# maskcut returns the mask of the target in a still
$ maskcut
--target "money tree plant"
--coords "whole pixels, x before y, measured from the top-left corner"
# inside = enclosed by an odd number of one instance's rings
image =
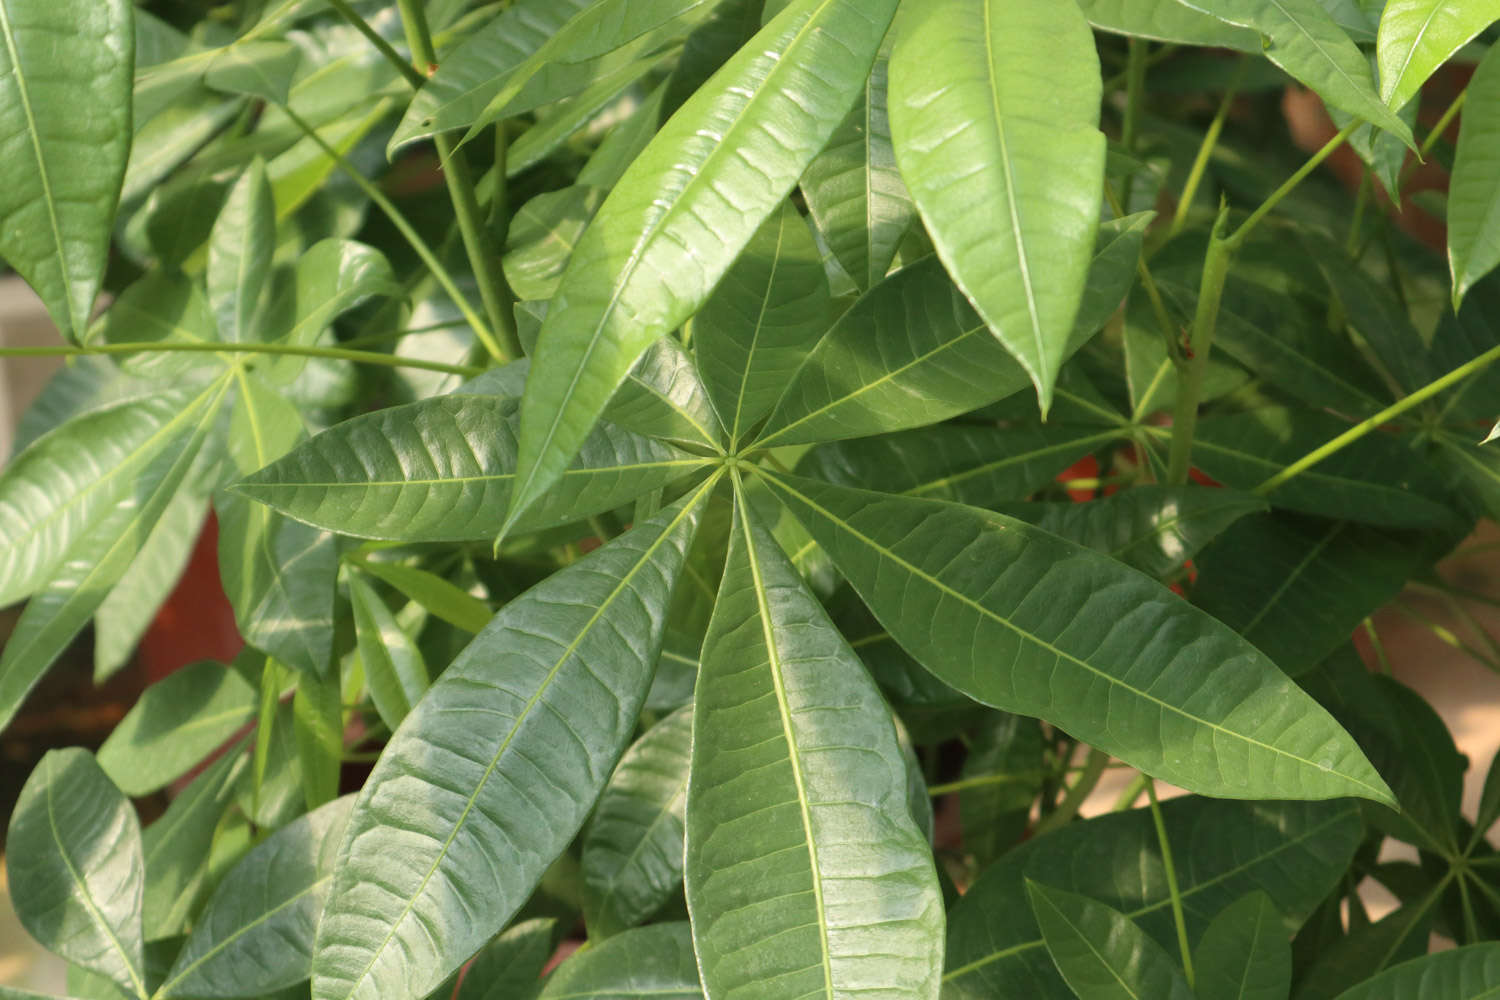
[[[1500,515],[1500,365],[1500,55],[1489,47],[1494,0],[249,0],[0,0],[0,255],[36,292],[63,334],[67,361],[22,420],[0,483],[0,596],[22,607],[0,657],[0,730],[85,628],[100,679],[126,665],[212,511],[222,586],[246,646],[234,663],[198,661],[147,688],[102,746],[49,751],[26,780],[5,839],[9,891],[25,930],[68,963],[74,998],[913,1000],[917,998],[1475,999],[1500,992],[1500,862],[1486,835],[1500,813],[1500,779],[1492,770],[1476,810],[1460,811],[1465,760],[1437,712],[1391,674],[1373,614],[1412,587],[1455,608],[1478,632],[1441,634],[1491,665],[1500,646],[1469,611],[1497,601],[1443,572],[1480,520]],[[1280,106],[1299,93],[1332,120],[1308,153],[1294,143]],[[1407,235],[1422,213],[1446,218],[1446,247]],[[1450,186],[1410,197],[1416,172],[1451,172]],[[1357,168],[1350,187],[1319,166],[1337,155]]]

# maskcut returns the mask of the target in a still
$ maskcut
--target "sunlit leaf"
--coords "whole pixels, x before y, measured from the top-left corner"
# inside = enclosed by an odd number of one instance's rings
[[[1392,108],[1405,105],[1442,64],[1451,56],[1500,17],[1500,0],[1388,0],[1379,21],[1377,49],[1380,74],[1380,95]]]
[[[1448,194],[1448,254],[1453,286],[1452,302],[1455,313],[1460,309],[1464,296],[1475,283],[1500,265],[1500,56],[1493,47],[1476,69],[1468,87],[1469,96],[1462,119],[1453,171]],[[1500,16],[1500,5],[1495,5],[1496,16]]]
[[[1244,52],[1258,54],[1262,48],[1259,37],[1251,30],[1229,24],[1175,0],[1078,0],[1079,5],[1095,29],[1114,33],[1172,43],[1236,49]]]

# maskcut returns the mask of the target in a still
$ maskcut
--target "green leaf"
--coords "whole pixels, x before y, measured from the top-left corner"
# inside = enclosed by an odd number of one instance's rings
[[[143,469],[182,433],[195,408],[186,393],[168,391],[83,415],[46,434],[6,466],[5,475],[0,475],[0,604],[13,604],[32,593],[51,577],[71,545],[113,507],[115,500],[137,480]]]
[[[1419,959],[1427,951],[1432,933],[1437,892],[1429,892],[1416,902],[1405,905],[1374,923],[1354,930],[1318,956],[1317,961],[1300,978],[1297,1000],[1329,1000],[1350,995],[1348,984],[1378,980],[1377,974],[1393,965]],[[1472,994],[1448,992],[1425,975],[1415,995],[1422,997],[1467,996]],[[1403,995],[1398,991],[1388,992],[1378,991],[1368,995],[1395,998]]]
[[[1383,527],[1441,527],[1453,518],[1447,508],[1432,498],[1444,495],[1442,485],[1421,457],[1396,438],[1384,435],[1367,435],[1266,495],[1273,507],[1334,518],[1348,518]],[[1235,488],[1252,489],[1296,460],[1345,431],[1349,424],[1320,411],[1266,407],[1241,413],[1200,419],[1193,449],[1193,463],[1213,479]]]
[[[479,952],[464,974],[455,1000],[531,1000],[541,988],[541,973],[553,954],[557,935],[557,920],[539,918],[521,922],[512,926]]]
[[[337,572],[337,545],[333,536],[237,494],[220,491],[215,500],[219,526],[218,557],[221,579],[240,631],[246,641],[303,674],[326,677],[332,666],[335,592]],[[252,473],[285,454],[305,435],[300,412],[292,403],[253,374],[240,373],[240,395],[231,417],[228,438],[231,461],[241,475]]]
[[[312,995],[318,999],[423,995],[443,981],[509,920],[582,825],[632,732],[659,651],[666,607],[709,489],[708,485],[510,602],[452,663],[392,737],[356,803],[317,940]]]
[[[1318,0],[1180,0],[1187,5],[1225,21],[1260,32],[1266,41],[1264,56],[1316,93],[1328,104],[1393,133],[1415,150],[1411,129],[1377,94],[1368,62],[1355,43]],[[1406,104],[1404,100],[1389,102],[1394,108]]]
[[[1449,187],[1448,252],[1453,288],[1452,300],[1455,313],[1460,309],[1464,296],[1473,285],[1500,265],[1500,179],[1495,168],[1500,159],[1500,56],[1493,47],[1478,66],[1468,86],[1469,96],[1461,122],[1455,162]]]
[[[581,864],[585,888],[584,907],[591,939],[609,936],[634,926],[652,916],[682,883],[684,822],[693,709],[688,705],[654,726],[626,752],[600,799],[583,840]]]
[[[419,568],[395,563],[379,562],[360,558],[357,563],[362,570],[386,583],[432,615],[471,633],[479,633],[494,615],[485,602],[440,576]]]
[[[1398,137],[1389,132],[1378,130],[1366,123],[1359,126],[1349,135],[1348,144],[1371,170],[1388,194],[1398,195],[1401,187],[1401,176],[1407,160],[1407,149]],[[1397,110],[1398,115],[1411,129],[1416,127],[1420,101],[1413,99]],[[1354,119],[1346,113],[1333,108],[1329,113],[1336,128],[1343,129]],[[1369,57],[1374,66],[1375,57],[1372,52]]]
[[[21,925],[44,947],[73,964],[100,973],[144,1000],[148,993],[144,983],[141,918],[144,878],[140,828],[133,808],[85,750],[50,750],[40,761],[22,789],[10,819],[6,844],[9,893]]]
[[[0,255],[38,292],[58,328],[78,340],[84,336],[105,269],[116,208],[131,140],[131,96],[134,50],[132,4],[125,0],[7,0],[0,7],[0,133],[8,136],[8,151],[0,168]]]
[[[143,906],[144,937],[154,940],[186,932],[203,889],[215,831],[233,800],[234,784],[248,762],[240,744],[223,754],[174,797],[164,814],[144,830],[143,843],[146,883]]]
[[[278,40],[240,40],[218,50],[205,70],[203,80],[209,88],[227,93],[258,98],[272,105],[287,105],[291,87],[302,59],[302,50],[293,42]]]
[[[604,414],[605,419],[628,430],[670,442],[720,451],[722,447],[722,431],[701,377],[688,352],[671,336],[661,338],[647,350],[613,398]]]
[[[821,446],[807,453],[797,470],[842,485],[907,496],[949,500],[984,508],[1025,498],[1087,454],[1122,438],[1124,429],[1051,423],[1039,426],[1006,428],[949,424]]]
[[[878,59],[866,83],[864,98],[841,124],[822,153],[812,160],[800,183],[811,215],[830,250],[858,288],[866,291],[885,277],[916,215],[915,206],[897,167],[888,114],[888,61]]]
[[[430,678],[419,648],[398,622],[384,602],[358,574],[351,574],[348,581],[354,617],[357,644],[372,700],[382,720],[393,732],[430,686]]]
[[[348,240],[326,239],[317,243],[300,255],[290,276],[274,285],[261,330],[267,340],[294,346],[311,346],[325,328],[337,317],[372,296],[400,296],[402,292],[384,255],[374,248]],[[277,381],[288,382],[306,366],[306,358],[282,357],[268,363],[268,371]]]
[[[1030,904],[1053,962],[1080,1000],[1145,1000],[1150,997],[1165,1000],[1192,1000],[1192,991],[1166,951],[1117,910],[1078,894],[1047,887],[1029,879],[1025,882]]]
[[[206,344],[217,340],[214,314],[199,285],[179,273],[163,269],[153,269],[125,289],[88,335],[89,342],[111,344],[125,343],[166,344],[183,343]],[[150,351],[121,358],[120,366],[133,374],[156,377],[175,377],[201,366],[204,359],[190,355]]]
[[[1265,657],[1233,632],[1147,578],[1106,558],[1010,518],[948,503],[892,497],[804,480],[767,476],[766,481],[829,555],[894,638],[939,678],[983,704],[1048,720],[1078,739],[1182,787],[1226,797],[1322,798],[1355,795],[1389,803],[1390,792],[1347,734]]]
[[[255,325],[258,306],[269,276],[276,237],[275,213],[270,185],[266,177],[264,162],[256,157],[237,181],[215,223],[209,243],[206,277],[209,301],[217,321],[218,338],[229,343],[257,340]]]
[[[808,225],[790,202],[784,202],[781,211],[767,220],[691,323],[691,343],[706,389],[732,445],[746,438],[777,401],[789,378],[795,373],[832,318],[833,304],[821,258]]]
[[[311,674],[303,674],[298,681],[293,703],[293,731],[301,773],[304,800],[308,810],[314,810],[334,800],[338,794],[344,750],[345,724],[341,704],[341,690],[338,676],[326,678]]]
[[[201,914],[157,995],[161,997],[256,997],[306,980],[311,966],[311,942],[333,876],[334,860],[355,797],[345,796],[289,824],[258,845],[227,873]]]
[[[681,107],[628,169],[579,243],[541,331],[523,406],[517,481],[502,535],[562,476],[611,396],[647,347],[697,311],[765,220],[779,206],[852,105],[865,80],[895,8],[895,0],[798,0],[768,25]],[[732,204],[720,192],[734,190]]]
[[[1233,49],[1257,55],[1262,51],[1261,41],[1256,32],[1227,23],[1176,0],[1077,0],[1089,22],[1097,29],[1113,33],[1177,44]]]
[[[1266,893],[1256,890],[1222,910],[1207,927],[1193,952],[1193,964],[1198,977],[1194,985],[1200,996],[1236,1000],[1285,1000],[1289,996],[1292,977],[1292,954],[1286,929],[1275,903]]]
[[[148,398],[161,392],[162,388],[158,382],[133,376],[122,371],[112,358],[82,355],[53,374],[21,417],[12,444],[12,458],[17,456],[45,434],[84,414],[128,402]]]
[[[1094,256],[1069,342],[1068,354],[1078,349],[1084,341],[1100,330],[1112,317],[1135,284],[1146,230],[1156,218],[1155,211],[1144,211],[1100,223]]]
[[[256,713],[257,693],[238,671],[210,660],[187,665],[147,688],[98,751],[98,763],[120,789],[132,797],[141,797],[164,787],[185,774],[243,727]]]
[[[557,191],[544,192],[528,200],[515,215],[507,234],[506,250],[502,263],[506,279],[520,300],[548,300],[555,294],[581,235],[596,215],[606,196],[606,191],[576,184]]]
[[[1500,17],[1500,0],[1388,0],[1379,22],[1377,48],[1382,99],[1392,107],[1401,107],[1416,95],[1424,83],[1455,53]]]
[[[452,394],[356,417],[321,433],[234,487],[236,492],[311,524],[348,535],[406,541],[481,540],[496,536],[516,479],[518,400]],[[592,432],[570,469],[520,526],[532,530],[565,524],[612,509],[705,467],[708,460],[604,423]]]
[[[982,869],[1020,841],[1029,822],[1031,807],[1043,787],[1045,743],[1041,726],[1035,719],[1005,713],[989,712],[985,724],[974,736],[959,781],[959,805],[965,853],[971,853]]]
[[[649,997],[655,1000],[702,1000],[704,993],[700,984],[689,925],[685,922],[656,924],[628,931],[576,954],[550,976],[538,1000],[632,1000]]]
[[[1182,568],[1184,564],[1240,518],[1267,510],[1265,500],[1238,491],[1191,486],[1171,487],[1140,486],[1087,503],[1010,504],[996,508],[1000,512],[1029,522],[1047,531],[1103,553],[1153,577],[1163,579]],[[1246,554],[1246,561],[1235,568],[1249,570],[1261,556]],[[1271,659],[1284,669],[1291,669],[1273,654]]]
[[[1241,634],[1294,678],[1307,671],[1341,646],[1366,617],[1390,601],[1425,562],[1421,544],[1396,533],[1349,523],[1279,515],[1245,519],[1224,534],[1198,558],[1199,580],[1192,593],[1196,604]]]
[[[906,768],[888,709],[865,670],[767,531],[747,516],[741,496],[720,591],[704,646],[696,693],[687,813],[686,892],[700,968],[708,995],[725,997],[775,984],[776,996],[844,997],[877,987],[894,998],[937,998],[941,956],[942,900],[929,848],[908,810]]]
[[[592,6],[595,0],[522,0],[507,7],[501,14],[450,51],[443,53],[440,65],[413,99],[387,147],[389,157],[407,143],[457,128],[467,128],[501,89],[509,72],[523,63],[569,20]]]
[[[1138,809],[1071,824],[1020,846],[984,872],[950,913],[945,986],[983,997],[1022,996],[1039,1000],[1073,1000],[1047,953],[1030,908],[1018,904],[1026,878],[1085,894],[1123,913],[1162,946],[1176,948],[1176,935],[1159,841],[1149,809]],[[1350,802],[1302,803],[1235,802],[1186,797],[1162,803],[1163,820],[1176,860],[1176,872],[1190,939],[1195,938],[1222,909],[1257,888],[1267,893],[1286,922],[1298,925],[1339,882],[1364,834],[1358,808]]]
[[[945,267],[1005,347],[1018,360],[1036,387],[1042,414],[1047,413],[1087,279],[1104,179],[1105,139],[1098,129],[1100,96],[1098,57],[1087,21],[1074,4],[1043,0],[933,0],[909,9],[900,23],[890,71],[890,124],[900,168]]]

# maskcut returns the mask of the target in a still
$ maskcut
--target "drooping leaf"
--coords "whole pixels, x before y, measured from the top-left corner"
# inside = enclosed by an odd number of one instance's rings
[[[506,521],[506,532],[561,478],[613,393],[648,346],[698,310],[767,217],[779,206],[853,103],[866,78],[896,5],[892,0],[799,0],[770,23],[678,110],[626,172],[582,238],[543,324],[524,401],[516,484]],[[733,203],[719,192],[735,190]]]
[[[1402,173],[1407,161],[1408,150],[1399,137],[1365,123],[1355,128],[1348,138],[1349,146],[1369,168],[1386,192],[1394,197],[1399,195],[1402,185]],[[1396,111],[1398,115],[1411,129],[1416,127],[1420,101],[1414,98]],[[1341,129],[1347,127],[1353,119],[1348,113],[1335,109],[1329,109],[1335,127]],[[1369,53],[1372,67],[1376,65],[1374,53]]]
[[[465,973],[455,1000],[531,1000],[541,988],[541,973],[553,954],[557,935],[557,920],[539,918],[518,923],[505,931],[478,954]]]
[[[354,799],[347,795],[287,825],[256,847],[226,874],[198,920],[158,993],[162,997],[255,997],[307,980],[311,963],[311,940],[333,876],[334,860]]]
[[[888,710],[868,675],[767,531],[749,518],[740,500],[721,589],[705,643],[695,697],[691,775],[688,786],[686,891],[700,968],[709,997],[728,997],[775,982],[777,995],[840,998],[877,988],[891,997],[936,999],[941,961],[942,902],[929,848],[908,810],[906,769]]]
[[[273,286],[261,329],[265,339],[294,346],[312,345],[321,332],[338,316],[370,297],[401,295],[400,288],[384,255],[374,248],[348,240],[326,239],[314,245],[299,256],[291,274]],[[289,381],[305,367],[306,358],[281,357],[267,366],[269,373],[278,381]]]
[[[235,488],[239,493],[308,523],[353,536],[415,541],[490,539],[498,532],[516,478],[518,400],[504,398],[450,395],[390,408],[342,422],[294,449],[287,457],[248,477]],[[705,459],[606,424],[593,431],[571,468],[520,526],[527,528],[552,527],[606,511],[705,467]]]
[[[984,872],[950,913],[946,986],[984,997],[1023,996],[1046,1000],[1073,1000],[1073,995],[1055,971],[1029,907],[1018,905],[1026,878],[1089,896],[1121,912],[1164,947],[1177,948],[1169,891],[1158,838],[1149,809],[1139,809],[1072,824],[1021,845]],[[1364,834],[1357,807],[1348,802],[1302,803],[1237,802],[1188,797],[1162,803],[1163,820],[1176,862],[1176,874],[1191,939],[1227,906],[1257,888],[1268,894],[1285,920],[1299,924],[1336,885]]]
[[[624,755],[601,796],[583,841],[581,868],[586,891],[584,906],[591,938],[603,938],[635,926],[655,913],[682,881],[684,822],[693,709],[689,705],[656,725]]]
[[[257,340],[255,325],[257,309],[269,276],[276,235],[275,210],[263,160],[257,158],[249,165],[231,190],[214,226],[209,244],[206,277],[209,301],[216,319],[218,338],[229,343]]]
[[[837,129],[826,148],[811,162],[800,183],[813,220],[837,260],[858,288],[866,291],[885,277],[916,215],[915,206],[897,168],[888,113],[888,61],[878,59],[866,83],[864,98]]]
[[[467,128],[499,91],[508,72],[531,56],[569,19],[591,6],[595,0],[521,0],[502,11],[500,15],[449,51],[410,104],[388,145],[388,156],[409,142],[456,128]]]
[[[478,633],[487,625],[493,615],[489,606],[484,601],[443,577],[423,569],[398,563],[359,559],[358,564],[363,571],[381,580],[434,616],[471,633]]]
[[[549,978],[537,1000],[634,1000],[648,997],[654,1000],[703,1000],[705,995],[700,982],[689,925],[685,921],[659,924],[627,931],[567,960]]]
[[[1452,304],[1457,313],[1467,292],[1473,285],[1500,265],[1500,56],[1493,47],[1477,68],[1469,84],[1469,97],[1462,120],[1448,196],[1448,254],[1452,279]]]
[[[1243,52],[1258,54],[1262,48],[1259,37],[1251,30],[1233,25],[1204,13],[1176,0],[1077,0],[1092,25],[1098,30],[1170,43],[1236,49]]]
[[[185,666],[148,688],[98,750],[98,763],[120,789],[132,797],[144,796],[167,785],[194,768],[256,715],[257,693],[238,671],[209,660]]]
[[[1227,531],[1198,558],[1199,580],[1192,593],[1196,604],[1240,633],[1293,677],[1314,667],[1346,640],[1364,618],[1391,600],[1424,562],[1422,546],[1409,536],[1359,525],[1283,515],[1248,518]]]
[[[1048,887],[1028,879],[1025,883],[1031,906],[1051,959],[1080,1000],[1144,1000],[1151,997],[1166,1000],[1192,1000],[1193,994],[1170,955],[1119,911],[1082,895]]]
[[[7,139],[0,175],[0,255],[29,283],[45,304],[57,327],[77,340],[84,337],[104,273],[114,219],[131,140],[131,96],[134,54],[133,5],[127,0],[5,0],[0,11],[0,131]]]
[[[133,808],[85,750],[69,749],[48,751],[24,785],[11,816],[6,841],[9,894],[21,924],[40,944],[69,962],[101,974],[143,999],[148,993],[144,981],[141,915],[144,878],[140,827]]]
[[[349,577],[350,596],[354,614],[357,643],[371,697],[382,720],[393,732],[430,686],[430,678],[420,650],[412,639],[402,628],[384,602],[357,573]]]
[[[1181,487],[1142,486],[1086,503],[1061,502],[1042,504],[1006,505],[996,508],[1002,513],[1033,523],[1045,530],[1101,552],[1160,580],[1180,569],[1204,547],[1241,518],[1267,510],[1265,500],[1232,490],[1191,486]],[[1292,668],[1272,654],[1272,660],[1285,670]],[[1237,568],[1249,568],[1254,559]]]
[[[1075,4],[1040,0],[930,0],[903,14],[890,67],[890,123],[898,164],[945,267],[993,331],[1034,382],[1043,414],[1047,412],[1086,282],[1097,227],[1104,176],[1105,139],[1098,129],[1100,96],[1098,59],[1089,25]]]
[[[393,736],[355,804],[315,949],[313,995],[318,999],[425,994],[444,980],[510,919],[581,826],[633,730],[661,642],[664,612],[710,486],[706,486],[509,603],[446,670]]]
[[[839,484],[907,496],[949,500],[985,508],[1025,498],[1087,454],[1122,438],[1123,429],[1051,423],[1041,426],[1005,428],[950,424],[821,446],[808,454],[799,464],[797,470]]]
[[[1500,3],[1495,0],[1388,0],[1379,22],[1377,48],[1380,76],[1380,97],[1393,108],[1406,104],[1441,65],[1488,26],[1500,18]]]
[[[1224,626],[1133,570],[1016,520],[949,503],[899,498],[799,479],[766,476],[766,481],[815,538],[896,640],[940,678],[983,704],[1048,720],[1077,738],[1182,787],[1226,797],[1322,798],[1353,794],[1388,803],[1391,794],[1346,732],[1262,654]]]
[[[743,440],[772,407],[832,317],[832,300],[819,252],[806,222],[789,201],[758,230],[757,234],[691,323],[693,351],[707,391],[731,443]]]
[[[1318,0],[1180,0],[1187,5],[1230,23],[1258,31],[1265,39],[1264,56],[1318,94],[1328,104],[1348,112],[1400,137],[1403,142],[1415,149],[1410,127],[1377,95],[1369,64],[1354,42]],[[1389,102],[1393,108],[1405,104],[1404,100]]]
[[[221,578],[241,633],[249,643],[302,673],[321,677],[330,671],[333,648],[334,593],[337,571],[337,545],[333,536],[236,493],[220,492],[215,499],[219,525],[218,558]],[[287,453],[305,434],[300,413],[294,405],[252,373],[239,379],[241,391],[231,419],[228,440],[231,459],[240,475],[251,474]]]
[[[1193,952],[1193,963],[1197,976],[1195,987],[1199,995],[1227,1000],[1287,1000],[1292,982],[1292,954],[1286,929],[1273,899],[1261,890],[1248,894],[1219,913],[1207,927]]]
[[[165,813],[144,830],[143,843],[146,883],[143,906],[143,923],[145,938],[154,940],[186,932],[203,887],[216,828],[233,801],[234,783],[248,762],[239,744],[219,757],[175,796]]]

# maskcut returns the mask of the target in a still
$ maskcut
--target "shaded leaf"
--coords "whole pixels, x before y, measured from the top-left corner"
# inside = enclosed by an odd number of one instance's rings
[[[897,641],[940,678],[983,704],[1048,720],[1077,738],[1177,785],[1226,797],[1319,798],[1354,795],[1390,802],[1390,792],[1347,734],[1263,655],[1227,628],[1149,579],[1106,558],[1015,520],[950,503],[891,497],[799,479],[766,476],[766,481],[811,533]]]
[[[740,499],[721,588],[705,642],[696,691],[687,811],[686,888],[695,944],[707,993],[726,997],[775,982],[778,995],[837,998],[877,988],[893,997],[936,998],[941,959],[942,903],[930,852],[908,809],[906,767],[888,710],[868,675],[767,531],[750,519]]]
[[[673,337],[661,338],[647,350],[615,395],[604,414],[604,419],[640,434],[694,447],[705,446],[716,451],[721,449],[722,432],[702,379],[689,354]]]
[[[209,301],[216,319],[218,338],[231,343],[256,340],[255,320],[262,293],[268,281],[276,237],[275,210],[263,160],[255,158],[231,190],[214,226],[209,244],[206,277]]]
[[[890,123],[900,169],[946,268],[997,337],[1035,383],[1042,413],[1048,410],[1086,282],[1097,227],[1104,176],[1105,141],[1098,129],[1100,93],[1098,59],[1089,25],[1075,5],[1042,0],[932,0],[910,10],[900,25],[890,67]],[[979,205],[995,207],[993,212],[975,212]]]
[[[443,674],[392,737],[356,803],[340,852],[337,875],[318,933],[313,976],[314,998],[423,995],[442,982],[510,919],[581,826],[633,730],[661,642],[663,621],[674,583],[702,510],[707,486],[508,603]],[[545,772],[532,762],[546,757]]]
[[[799,0],[764,28],[673,116],[626,172],[579,243],[540,334],[524,403],[517,480],[504,530],[508,531],[561,478],[613,393],[648,346],[698,310],[764,221],[781,203],[852,104],[867,75],[896,5],[893,0]],[[719,192],[736,191],[733,204]]]
[[[135,798],[163,788],[185,774],[234,735],[256,715],[257,693],[238,671],[213,661],[202,661],[185,666],[147,688],[98,751],[98,763],[122,791]]]
[[[163,269],[153,269],[125,289],[89,333],[89,341],[111,344],[188,344],[205,345],[218,340],[213,310],[198,284],[179,273]],[[179,376],[201,366],[202,358],[182,353],[147,351],[120,359],[120,366],[133,374],[156,377]]]
[[[292,42],[280,40],[240,40],[217,50],[204,72],[203,81],[209,88],[227,93],[255,97],[274,105],[286,105],[289,99],[291,86],[302,58],[302,51]]]
[[[1019,842],[1029,822],[1031,806],[1040,792],[1044,776],[1044,736],[1039,721],[1028,717],[992,712],[972,741],[959,782],[959,804],[964,848],[982,868]]]
[[[6,840],[9,893],[21,925],[43,946],[69,962],[101,974],[140,997],[145,997],[141,917],[144,877],[140,828],[133,808],[85,750],[50,750],[40,761],[23,788],[11,816]]]
[[[657,924],[629,931],[574,955],[550,976],[538,1000],[631,1000],[648,997],[658,1000],[702,1000],[704,993],[699,981],[689,926],[686,922]]]
[[[1348,984],[1366,981],[1391,965],[1415,958],[1426,952],[1432,931],[1434,905],[1437,895],[1434,891],[1418,902],[1405,905],[1376,922],[1354,929],[1320,954],[1314,964],[1299,977],[1296,1000],[1327,1000],[1348,995]],[[1425,1000],[1429,996],[1442,996],[1440,992],[1425,983],[1416,993]]]
[[[625,753],[601,796],[583,840],[581,864],[585,888],[584,906],[591,939],[601,939],[640,923],[654,914],[682,882],[684,823],[693,709],[689,705],[656,724]]]
[[[1026,886],[1032,909],[1052,960],[1080,1000],[1132,1000],[1150,998],[1169,1000],[1192,1000],[1192,992],[1169,954],[1121,913],[1088,897],[1052,888],[1027,879]]]
[[[1390,1000],[1417,995],[1427,1000],[1482,1000],[1500,987],[1500,943],[1489,942],[1431,954],[1402,964],[1340,994],[1337,1000]]]
[[[358,564],[363,571],[381,580],[434,616],[471,633],[477,633],[487,625],[493,615],[489,606],[482,600],[440,576],[422,569],[401,564],[359,559]]]
[[[0,31],[6,42],[0,49],[0,133],[7,137],[7,153],[0,168],[0,254],[38,293],[57,327],[77,340],[84,337],[104,273],[117,204],[131,141],[131,99],[134,47],[132,5],[128,0],[8,0],[0,6]]]
[[[311,962],[311,942],[333,875],[333,862],[355,797],[345,796],[289,824],[255,847],[225,876],[202,913],[157,994],[162,997],[254,997],[307,980]]]
[[[377,594],[358,574],[352,574],[348,581],[354,617],[357,643],[371,697],[382,720],[393,732],[431,684],[420,650]]]
[[[1288,1000],[1292,978],[1292,955],[1286,927],[1274,901],[1264,892],[1258,890],[1248,894],[1219,913],[1207,927],[1193,952],[1193,963],[1197,976],[1195,987],[1199,995],[1227,1000]]]
[[[220,756],[173,798],[165,813],[144,830],[143,843],[146,883],[142,913],[145,938],[153,940],[185,933],[190,924],[206,875],[215,832],[226,810],[233,804],[234,783],[249,761],[241,751],[242,743]]]
[[[521,922],[508,929],[478,953],[466,972],[455,1000],[530,1000],[541,988],[541,972],[553,955],[558,921],[541,918]]]
[[[1455,313],[1460,309],[1464,296],[1475,283],[1500,265],[1500,56],[1493,47],[1481,62],[1470,82],[1466,114],[1462,116],[1456,156],[1448,193],[1448,252],[1453,288],[1452,300]]]
[[[372,296],[393,296],[402,294],[388,262],[380,250],[348,240],[326,239],[315,244],[299,256],[291,274],[273,286],[262,329],[267,340],[294,346],[311,346],[325,328],[338,316]],[[267,363],[268,373],[278,381],[289,381],[306,366],[306,358],[280,357]]]

